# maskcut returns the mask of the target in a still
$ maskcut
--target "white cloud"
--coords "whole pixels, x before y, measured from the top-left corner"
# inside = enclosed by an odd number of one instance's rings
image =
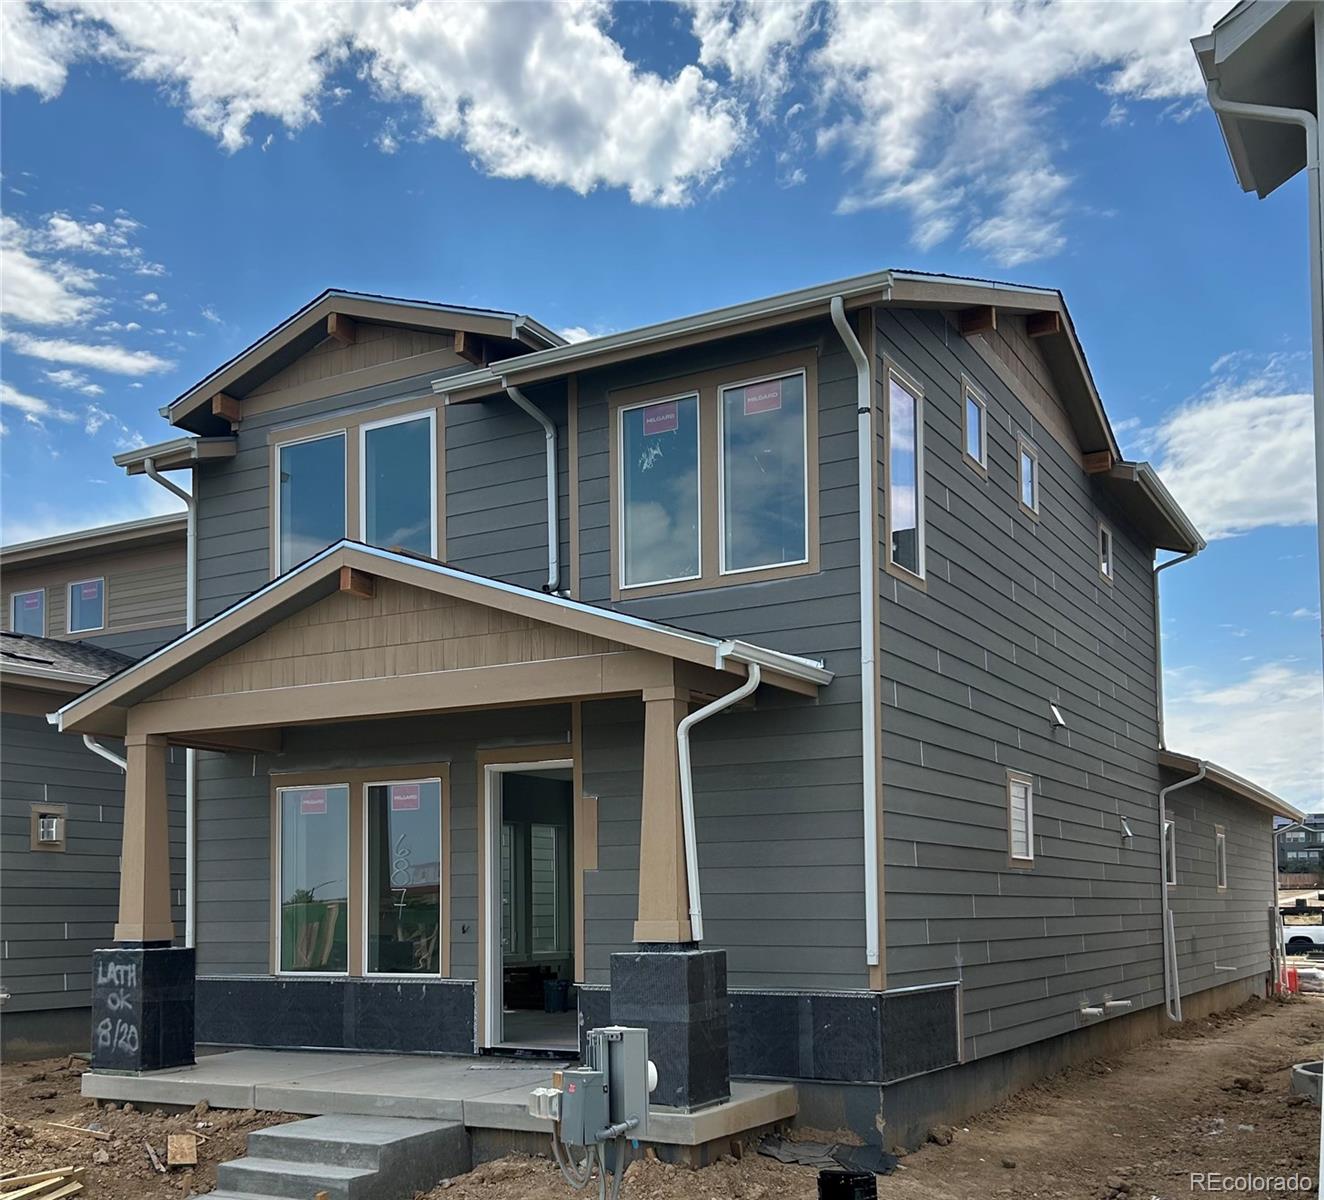
[[[1246,675],[1221,686],[1203,686],[1184,672],[1169,672],[1165,724],[1166,742],[1179,752],[1209,758],[1302,806],[1317,810],[1324,786],[1324,682],[1318,669],[1305,669],[1288,662],[1262,665]]]
[[[62,91],[67,77],[67,67],[77,53],[78,41],[69,18],[59,14],[38,14],[26,3],[0,3],[0,39],[5,49],[0,64],[5,89],[32,88],[44,99],[54,98]]]
[[[588,340],[594,336],[586,327],[580,326],[569,326],[558,330],[559,334],[569,343],[576,343]]]
[[[222,319],[213,306],[207,305],[202,308],[200,312],[204,319],[212,323],[218,324],[222,323]]]
[[[104,393],[104,388],[90,380],[80,372],[67,368],[52,370],[43,370],[42,375],[51,383],[58,387],[79,392],[89,396],[98,396]]]
[[[6,381],[0,380],[0,406],[8,407],[20,412],[29,423],[44,428],[44,419],[52,419],[70,423],[76,419],[76,414],[42,399],[22,392]]]
[[[96,273],[61,260],[41,256],[39,235],[10,216],[0,216],[0,311],[7,320],[39,325],[79,323],[95,315],[103,308],[102,301],[94,294],[98,277]]]
[[[114,345],[97,345],[61,338],[46,338],[5,330],[0,338],[5,344],[18,353],[46,361],[61,362],[117,374],[136,376],[167,370],[173,366],[172,362],[146,350],[132,350]]]
[[[1311,609],[1304,607],[1299,607],[1290,614],[1291,619],[1319,621],[1321,612],[1317,609]]]
[[[1292,387],[1285,362],[1272,359],[1257,372],[1239,376],[1244,360],[1220,360],[1219,368],[1233,372],[1215,379],[1205,392],[1167,415],[1153,434],[1150,448],[1163,481],[1202,533],[1209,539],[1225,538],[1267,526],[1312,525],[1316,520],[1311,396]]]

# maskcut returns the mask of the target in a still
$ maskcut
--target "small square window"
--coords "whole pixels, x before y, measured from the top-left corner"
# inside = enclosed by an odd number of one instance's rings
[[[1112,583],[1114,579],[1114,544],[1113,533],[1109,527],[1101,523],[1098,528],[1098,571],[1105,582]]]
[[[963,385],[963,458],[982,475],[987,473],[987,403],[982,393],[966,380]]]
[[[38,851],[48,851],[62,852],[66,849],[67,827],[67,807],[63,805],[33,804],[30,808],[30,849]]]
[[[1022,438],[1018,447],[1018,500],[1021,508],[1029,515],[1037,518],[1039,513],[1040,495],[1039,460],[1037,450]]]
[[[11,630],[16,633],[41,637],[45,636],[45,589],[37,589],[24,592],[14,593],[11,598]]]
[[[73,582],[68,585],[68,608],[67,631],[73,633],[95,631],[105,627],[105,580],[100,578]]]

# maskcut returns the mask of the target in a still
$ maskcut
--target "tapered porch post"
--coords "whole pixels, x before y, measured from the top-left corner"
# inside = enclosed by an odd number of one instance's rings
[[[638,909],[633,938],[636,943],[682,944],[692,942],[683,840],[683,831],[676,729],[688,710],[688,692],[670,685],[644,689],[645,711]]]
[[[125,784],[118,920],[113,935],[119,944],[170,944],[175,934],[171,915],[169,821],[166,768],[168,749],[164,736],[133,734],[127,735]]]

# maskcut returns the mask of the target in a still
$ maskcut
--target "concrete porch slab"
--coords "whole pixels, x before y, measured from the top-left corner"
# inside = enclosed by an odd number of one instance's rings
[[[365,1115],[461,1121],[467,1128],[542,1135],[551,1132],[548,1123],[529,1117],[526,1108],[528,1091],[548,1082],[558,1064],[466,1057],[427,1057],[307,1051],[234,1050],[202,1057],[195,1065],[141,1075],[116,1075],[90,1071],[82,1077],[82,1094],[101,1100],[191,1106],[204,1099],[215,1108],[251,1108],[307,1115]],[[790,1084],[732,1081],[730,1101],[691,1114],[656,1108],[651,1115],[650,1143],[693,1148],[794,1117],[798,1109],[796,1089]]]

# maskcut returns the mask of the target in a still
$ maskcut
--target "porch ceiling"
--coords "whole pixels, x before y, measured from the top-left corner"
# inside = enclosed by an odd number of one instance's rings
[[[233,734],[293,725],[629,694],[678,682],[701,694],[725,691],[757,661],[767,683],[813,696],[833,675],[814,661],[737,642],[726,642],[453,570],[436,563],[342,541],[60,709],[49,718],[64,731],[116,735],[131,731],[198,745],[254,744]]]

